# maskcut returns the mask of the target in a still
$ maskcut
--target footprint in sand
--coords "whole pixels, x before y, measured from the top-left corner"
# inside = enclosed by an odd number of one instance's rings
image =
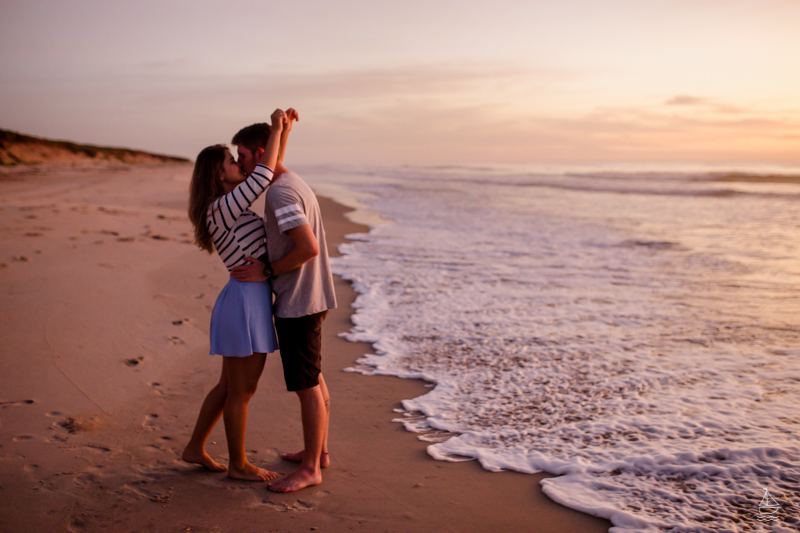
[[[42,233],[38,232],[28,232],[24,233],[24,236],[29,237],[42,237],[43,235]]]
[[[98,485],[98,480],[99,476],[95,472],[89,471],[88,472],[84,472],[77,475],[73,478],[73,482],[80,487],[94,486]]]
[[[268,498],[261,501],[259,505],[264,505],[280,512],[287,512],[291,511],[298,512],[306,512],[315,510],[326,496],[330,494],[329,491],[321,490],[310,494],[302,499],[284,502],[277,499]],[[280,498],[276,496],[275,498]]]
[[[125,365],[131,367],[135,367],[139,365],[140,363],[144,361],[144,358],[145,357],[141,356],[137,358],[132,358],[124,361]]]
[[[20,211],[30,211],[34,210],[50,208],[54,207],[54,203],[49,205],[29,206],[24,206],[19,208]]]
[[[50,429],[55,429],[57,428],[66,430],[69,434],[94,431],[101,425],[102,419],[97,416],[78,416],[74,417],[68,417],[52,424]]]
[[[157,424],[158,414],[150,414],[145,417],[143,424],[142,422],[142,427],[150,431],[156,431],[161,429]]]
[[[0,408],[4,408],[16,406],[29,405],[34,403],[34,400],[24,400],[20,401],[0,401]]]
[[[95,521],[95,517],[89,515],[85,513],[81,513],[80,516],[70,516],[69,518],[70,522],[66,530],[70,533],[82,533],[86,531],[87,526]]]
[[[25,256],[19,255],[13,257],[13,260],[21,262],[28,262],[29,260],[29,258]]]
[[[26,435],[22,435],[24,436],[19,436],[12,438],[12,441],[16,442],[23,441],[32,440],[33,438],[32,436]]]
[[[98,445],[87,444],[87,445],[82,446],[92,451],[106,453],[113,451],[109,448],[104,446]]]
[[[156,218],[160,220],[175,221],[186,221],[187,219],[186,217],[174,216],[168,216],[159,214]]]
[[[157,493],[150,496],[149,501],[156,503],[169,503],[170,498],[172,494],[166,493]]]
[[[164,491],[158,479],[149,480],[144,478],[139,478],[125,484],[123,488],[126,492],[131,493],[136,497],[147,499],[151,502],[164,504],[170,501],[172,494],[171,488]]]
[[[174,345],[182,345],[186,343],[180,338],[176,336],[170,336],[169,339],[170,343]]]
[[[166,393],[163,386],[158,382],[153,382],[149,384],[153,389],[153,393],[156,395],[160,396],[164,396]]]

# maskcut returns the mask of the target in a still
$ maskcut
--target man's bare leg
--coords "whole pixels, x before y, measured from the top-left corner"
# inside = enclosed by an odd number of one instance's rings
[[[257,467],[248,462],[245,453],[245,439],[248,403],[255,391],[266,360],[266,354],[255,353],[247,357],[224,357],[224,364],[226,368],[228,393],[224,407],[224,421],[229,452],[229,460],[228,477],[235,479],[254,481],[267,481],[277,477],[277,473],[268,471]]]
[[[320,460],[320,464],[321,468],[327,468],[330,464],[330,457],[328,451],[328,431],[330,416],[330,399],[329,392],[322,374],[320,372],[319,379],[319,384],[323,397],[325,408],[325,426],[322,449]],[[285,460],[298,463],[302,463],[304,456],[304,450],[297,452],[280,454],[280,457]]]
[[[304,440],[304,451],[311,453],[304,453],[304,457],[299,467],[293,472],[281,480],[272,483],[267,487],[274,492],[291,492],[300,490],[306,487],[320,484],[322,480],[320,460],[324,435],[326,428],[326,417],[325,404],[320,385],[316,385],[312,388],[297,392],[300,399]]]
[[[181,457],[186,462],[203,466],[209,470],[219,472],[223,472],[227,470],[226,466],[213,460],[205,450],[205,444],[212,430],[222,414],[227,395],[227,378],[224,364],[223,366],[220,380],[207,395],[203,403],[191,438],[184,450]]]

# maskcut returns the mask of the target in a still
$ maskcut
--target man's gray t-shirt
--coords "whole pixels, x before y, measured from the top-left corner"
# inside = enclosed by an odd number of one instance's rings
[[[285,172],[267,189],[264,225],[266,230],[267,254],[270,262],[276,261],[287,255],[294,247],[294,243],[286,232],[293,228],[308,224],[317,241],[319,249],[318,255],[298,268],[278,276],[272,283],[273,291],[275,295],[274,313],[281,318],[295,318],[318,313],[336,307],[335,293],[322,221],[316,196],[309,186],[294,172]]]

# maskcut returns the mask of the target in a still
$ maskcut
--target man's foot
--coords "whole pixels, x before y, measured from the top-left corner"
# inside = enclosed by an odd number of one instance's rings
[[[276,478],[279,474],[255,466],[249,463],[248,463],[241,469],[235,469],[231,466],[228,470],[228,477],[232,479],[261,482],[268,481]]]
[[[284,478],[268,485],[268,489],[272,491],[284,493],[297,491],[310,486],[319,485],[322,481],[321,471],[313,473],[301,468],[299,468]]]
[[[288,453],[284,453],[278,455],[283,459],[291,462],[300,463],[304,460],[304,450],[298,452]],[[330,464],[330,455],[326,452],[322,452],[320,458],[320,468],[327,468]]]
[[[213,460],[204,450],[197,451],[191,450],[188,446],[183,452],[181,457],[183,461],[193,464],[198,464],[211,471],[218,472],[223,472],[227,470],[226,466]]]

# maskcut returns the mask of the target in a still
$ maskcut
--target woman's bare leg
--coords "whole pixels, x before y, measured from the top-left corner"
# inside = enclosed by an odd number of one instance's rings
[[[201,407],[192,436],[182,454],[182,459],[189,463],[201,465],[212,471],[223,472],[227,470],[226,466],[215,461],[205,452],[205,444],[212,430],[222,414],[227,395],[227,378],[224,363],[220,379],[207,395]]]
[[[255,481],[265,481],[276,478],[278,474],[256,467],[247,460],[245,453],[245,438],[247,418],[248,402],[257,389],[258,381],[263,370],[267,354],[255,353],[247,357],[225,357],[224,362],[227,379],[227,396],[224,406],[224,421],[230,457],[229,461],[228,476],[235,479]]]
[[[320,464],[321,468],[327,468],[330,464],[330,456],[328,452],[328,431],[330,412],[330,396],[323,376],[320,372],[319,379],[320,390],[323,396],[325,408],[325,426],[323,438],[322,453],[320,459]],[[304,450],[297,452],[279,454],[282,459],[293,462],[301,463],[304,458]]]

